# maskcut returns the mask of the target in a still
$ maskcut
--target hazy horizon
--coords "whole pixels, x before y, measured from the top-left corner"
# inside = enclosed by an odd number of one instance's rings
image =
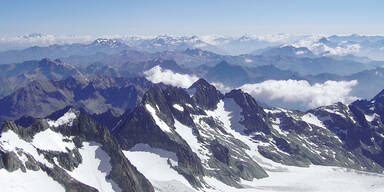
[[[28,1],[22,0],[20,1],[9,1],[3,2],[0,8],[0,22],[5,30],[0,31],[0,37],[5,38],[20,36],[27,34],[36,33],[52,34],[56,35],[101,36],[118,34],[123,35],[157,35],[161,34],[180,35],[210,35],[214,34],[234,36],[240,36],[244,34],[258,34],[256,35],[287,33],[292,34],[384,34],[384,27],[380,24],[384,17],[381,11],[382,1],[339,1],[335,2],[330,0],[318,2],[297,0],[293,1],[261,1],[239,0],[220,1],[216,0],[202,1],[174,1],[170,0],[160,1],[149,0],[137,1],[87,1]]]

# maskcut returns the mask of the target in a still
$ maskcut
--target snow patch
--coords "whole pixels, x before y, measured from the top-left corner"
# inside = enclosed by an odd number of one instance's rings
[[[162,131],[172,133],[172,132],[168,125],[162,120],[157,116],[156,111],[150,104],[146,104],[145,106],[147,110],[148,110],[155,121],[155,123],[159,126]]]
[[[264,108],[263,110],[265,111],[263,112],[275,114],[276,113],[287,112],[287,110],[280,108],[268,108],[270,109]]]
[[[242,183],[250,188],[243,190],[251,192],[255,191],[317,191],[321,192],[336,191],[347,191],[351,192],[368,191],[376,192],[383,191],[384,187],[384,182],[382,182],[384,175],[352,170],[343,168],[323,166],[311,166],[308,168],[303,168],[290,166],[289,168],[287,165],[289,171],[269,172],[270,177],[252,181],[247,181],[243,180]],[[235,191],[227,189],[222,191]]]
[[[109,174],[112,169],[110,162],[110,158],[108,154],[101,148],[101,144],[94,142],[83,142],[83,147],[79,149],[79,153],[81,154],[82,158],[82,163],[78,167],[71,171],[65,170],[69,175],[79,181],[95,188],[101,191],[121,191],[114,182],[106,178]]]
[[[18,149],[34,157],[35,160],[40,162],[51,168],[53,167],[53,165],[45,159],[44,155],[38,153],[36,148],[30,143],[27,142],[20,138],[17,134],[10,130],[7,131],[2,133],[1,132],[0,142],[0,146],[3,150],[8,151],[18,151]]]
[[[232,98],[227,98],[223,101],[222,99],[217,105],[217,109],[213,111],[208,111],[210,110],[204,111],[208,114],[207,115],[218,118],[223,123],[225,128],[230,129],[239,133],[243,134],[243,133],[246,129],[244,126],[239,123],[241,119],[241,114],[240,116],[241,109],[237,104]]]
[[[197,139],[193,132],[192,128],[189,127],[184,125],[175,119],[175,121],[174,125],[176,129],[175,130],[188,144],[191,147],[192,151],[198,155],[200,159],[207,160],[209,159],[209,151],[203,147],[203,146]]]
[[[47,120],[49,126],[54,127],[58,127],[62,125],[67,124],[70,126],[72,126],[73,120],[76,119],[76,115],[73,111],[69,111],[66,113],[61,117],[55,121],[51,120]]]
[[[178,159],[176,153],[168,151],[158,148],[153,148],[147,144],[139,143],[129,149],[129,151],[134,152],[140,152],[138,151],[144,152],[148,152],[156,154],[163,158],[167,158],[171,160],[173,165],[177,165],[178,163]]]
[[[323,123],[313,114],[312,113],[309,113],[305,114],[303,117],[302,115],[302,120],[309,124],[311,124],[315,125],[319,127],[325,127]]]
[[[186,179],[175,170],[171,166],[168,162],[168,158],[162,157],[155,153],[144,151],[123,151],[124,154],[135,167],[153,184],[155,188],[159,188],[159,191],[169,191],[165,188],[172,188],[176,190],[172,191],[180,191],[176,189],[186,188],[195,191]],[[164,187],[164,182],[167,184]]]
[[[341,116],[342,118],[346,118],[347,117],[336,109],[334,109],[322,108],[323,110],[328,112],[331,113]]]
[[[71,141],[63,141],[66,140],[70,139],[66,137],[65,137],[59,133],[55,132],[50,129],[47,129],[43,131],[36,134],[33,138],[32,145],[42,150],[50,151],[54,151],[67,152],[67,148],[70,150],[74,149],[75,147],[74,143]]]
[[[364,115],[366,120],[369,122],[372,122],[375,118],[377,115],[375,112],[374,114],[370,115]]]
[[[17,192],[40,191],[47,191],[64,192],[65,190],[63,186],[54,180],[50,177],[42,170],[36,171],[32,171],[28,170],[24,174],[20,169],[13,172],[9,172],[3,168],[4,169],[0,169],[0,177],[1,177],[0,181],[1,191],[8,192]]]
[[[191,104],[187,103],[185,105],[191,108],[193,108],[193,106]]]
[[[173,107],[176,109],[180,111],[184,111],[184,107],[180,106],[182,105],[177,104],[173,104]]]
[[[271,121],[273,122],[272,127],[274,130],[275,130],[281,135],[287,136],[289,132],[288,132],[281,130],[280,125],[280,119],[278,118],[277,117],[275,121]]]

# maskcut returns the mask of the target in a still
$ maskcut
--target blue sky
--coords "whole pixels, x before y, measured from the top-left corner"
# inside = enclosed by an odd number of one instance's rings
[[[35,32],[59,35],[110,35],[117,34],[152,35],[163,34],[186,35],[224,34],[225,35],[294,33],[308,34],[324,33],[328,34],[351,33],[374,34],[384,34],[384,14],[382,10],[384,6],[384,2],[377,0],[365,1],[323,0],[319,1],[305,0],[190,0],[119,0],[113,1],[89,0],[0,0],[0,37],[5,37],[23,35]]]

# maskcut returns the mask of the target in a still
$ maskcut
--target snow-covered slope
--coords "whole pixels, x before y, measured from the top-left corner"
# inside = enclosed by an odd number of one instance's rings
[[[32,191],[42,183],[46,183],[47,188],[56,191],[157,191],[161,192],[192,191],[222,192],[287,191],[384,191],[384,154],[383,150],[384,136],[384,101],[381,93],[370,101],[357,101],[349,105],[338,103],[304,112],[278,108],[263,108],[250,95],[239,90],[233,90],[225,95],[201,78],[188,89],[161,85],[152,87],[143,97],[142,101],[131,113],[125,114],[111,134],[105,127],[100,126],[83,112],[72,109],[62,114],[54,114],[59,118],[38,120],[31,126],[26,128],[17,126],[12,122],[5,122],[0,137],[0,178],[0,183],[5,189],[13,191]],[[24,176],[32,179],[23,183]]]
[[[378,159],[368,154],[366,149],[379,156],[383,153],[378,139],[371,145],[362,140],[351,148],[349,138],[340,136],[335,130],[339,126],[328,122],[337,122],[358,130],[367,129],[356,121],[358,115],[352,106],[337,104],[306,112],[294,111],[278,108],[265,109],[259,106],[251,96],[239,90],[235,90],[225,95],[218,92],[214,87],[203,80],[199,80],[192,87],[193,95],[182,89],[173,87],[163,88],[151,88],[144,97],[142,104],[120,122],[114,133],[125,151],[124,153],[140,171],[144,173],[158,191],[273,191],[384,191],[383,172],[383,163]],[[349,135],[359,142],[361,138],[355,135]],[[163,177],[160,173],[167,173]]]
[[[82,112],[71,109],[56,120],[45,119],[38,120],[28,128],[20,127],[12,122],[5,122],[1,132],[0,143],[0,181],[2,190],[7,191],[34,191],[41,190],[44,185],[44,190],[55,191],[153,191],[151,184],[134,168],[124,156],[121,150],[107,129],[98,125],[86,115]]]

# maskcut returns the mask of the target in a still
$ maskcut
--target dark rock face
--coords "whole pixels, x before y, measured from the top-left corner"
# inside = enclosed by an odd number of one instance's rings
[[[7,171],[12,172],[18,170],[19,168],[24,172],[25,172],[25,168],[23,164],[18,158],[15,152],[11,151],[12,152],[2,152],[1,150],[2,162],[2,163],[4,167]]]
[[[370,101],[362,100],[357,101],[349,105],[349,108],[352,113],[353,119],[357,122],[347,128],[344,128],[345,137],[343,137],[347,145],[350,150],[372,160],[376,163],[383,167],[384,167],[384,144],[383,146],[384,140],[383,136],[384,130],[383,118],[384,116],[383,106],[384,100],[384,89]]]
[[[215,109],[219,100],[223,98],[223,96],[213,85],[209,84],[206,80],[202,79],[200,79],[194,83],[189,89],[193,91],[194,91],[194,97],[193,97],[197,104],[205,109]]]
[[[136,170],[125,157],[116,141],[109,131],[106,128],[99,125],[85,114],[81,112],[77,121],[75,120],[74,124],[70,130],[62,130],[62,133],[72,135],[76,135],[87,140],[95,141],[103,145],[102,149],[111,157],[111,163],[113,166],[109,177],[113,179],[124,191],[153,191],[152,187],[148,180],[146,180],[144,176]]]
[[[110,130],[112,130],[117,124],[121,118],[122,115],[121,115],[117,112],[112,109],[109,109],[109,110],[103,113],[99,114],[94,114],[90,115],[92,119],[93,119],[99,124],[106,127]]]
[[[158,115],[161,119],[169,125],[172,125],[174,122],[171,111],[167,103],[172,101],[167,99],[166,96],[171,96],[171,94],[164,94],[162,89],[158,87],[154,87],[147,92],[143,99],[143,103],[130,114],[122,120],[120,124],[114,130],[114,134],[123,148],[123,149],[128,150],[138,143],[144,143],[154,148],[159,148],[176,153],[179,162],[178,172],[186,177],[186,179],[196,186],[201,186],[194,176],[194,175],[203,176],[203,169],[199,159],[191,150],[181,138],[176,135],[172,135],[162,131],[156,123],[151,115],[146,109],[145,105],[154,105],[159,108]],[[183,100],[184,98],[192,101],[185,92],[184,95],[176,98]],[[172,93],[171,89],[178,89],[176,88],[170,88],[169,93]]]
[[[194,95],[190,96],[185,90],[179,88],[169,87],[165,88],[153,87],[144,95],[142,104],[120,122],[113,132],[124,150],[128,150],[137,144],[145,143],[154,148],[158,148],[175,153],[178,159],[178,166],[172,167],[186,178],[193,186],[199,188],[205,185],[202,177],[206,175],[215,177],[226,184],[237,187],[243,187],[237,183],[240,178],[250,180],[267,176],[264,170],[250,157],[245,154],[238,152],[244,150],[244,145],[240,144],[236,141],[227,141],[222,139],[216,140],[202,135],[211,135],[220,134],[219,139],[223,134],[227,134],[221,124],[216,120],[211,117],[207,117],[205,110],[216,109],[218,104],[223,96],[211,85],[204,80],[200,80],[191,87],[196,89]],[[200,143],[213,154],[206,160],[202,159],[204,155],[199,152],[193,150],[183,136],[184,133],[177,131],[181,125],[187,126],[198,141]],[[166,131],[157,124],[153,115],[160,119],[169,127],[169,131]],[[233,156],[237,157],[242,156],[245,160],[238,160],[231,157]],[[204,123],[209,124],[210,127],[203,127]],[[150,112],[149,108],[153,108],[154,112]],[[207,166],[216,171],[208,170]],[[178,109],[173,105],[179,105]],[[198,120],[195,116],[199,116]]]
[[[33,171],[42,170],[55,180],[64,186],[67,191],[98,191],[94,188],[86,185],[71,177],[65,170],[71,171],[83,163],[82,157],[78,150],[83,144],[83,142],[94,142],[100,144],[101,148],[110,158],[111,169],[107,178],[115,183],[123,191],[151,192],[155,190],[149,182],[129,161],[122,152],[122,150],[115,139],[106,127],[99,125],[86,114],[82,112],[71,109],[67,113],[72,112],[76,114],[76,118],[69,124],[62,124],[57,128],[49,127],[47,120],[36,120],[30,127],[21,127],[10,121],[5,122],[2,129],[2,133],[10,131],[15,133],[22,139],[27,142],[31,142],[33,138],[37,133],[50,129],[68,138],[68,142],[74,142],[76,147],[72,149],[67,148],[67,152],[60,152],[37,149],[38,153],[42,154],[46,160],[50,165],[36,160],[26,151],[20,150],[18,155],[12,151],[6,151],[0,150],[0,167],[12,171],[19,169],[23,171]],[[26,155],[28,160],[24,164],[19,158],[20,155]],[[51,115],[52,118],[63,112],[58,112]]]
[[[33,117],[29,116],[24,116],[16,120],[15,121],[16,124],[23,127],[27,127],[33,124],[35,120]]]
[[[267,114],[264,112],[263,108],[259,106],[255,100],[250,95],[245,93],[240,90],[234,90],[224,96],[227,98],[231,98],[242,108],[242,112],[244,117],[244,119],[241,123],[247,128],[246,133],[252,133],[250,132],[260,131],[266,134],[270,134],[270,125],[264,120],[267,118]]]
[[[210,146],[214,157],[221,162],[225,164],[229,165],[230,162],[230,158],[229,149],[228,149],[224,146],[220,144],[220,143],[216,141],[217,142],[213,142]]]

